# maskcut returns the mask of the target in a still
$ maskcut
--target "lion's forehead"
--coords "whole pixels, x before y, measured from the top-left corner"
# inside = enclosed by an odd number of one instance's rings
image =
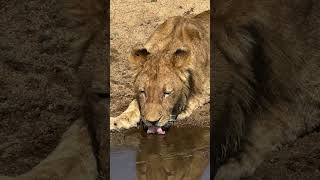
[[[204,34],[208,34],[204,27],[197,20],[183,17],[174,17],[169,19],[159,26],[143,46],[149,53],[142,67],[138,71],[136,78],[136,86],[143,87],[147,84],[150,84],[151,86],[161,88],[166,85],[171,85],[177,88],[184,86],[188,83],[190,74],[184,71],[180,64],[175,61],[177,57],[175,53],[180,49],[188,49],[192,56],[186,56],[180,57],[179,61],[183,58],[194,59],[195,54],[199,54],[199,45],[204,44],[199,42],[205,38]],[[194,63],[194,60],[190,61]]]
[[[147,50],[154,54],[162,55],[163,57],[168,56],[170,56],[174,51],[175,53],[176,49],[181,47],[186,46],[187,43],[186,43],[180,39],[179,39],[172,37],[166,37],[162,39],[155,39],[152,41],[148,41],[144,46]]]
[[[179,79],[175,73],[169,68],[167,67],[160,66],[157,68],[144,69],[139,75],[139,77],[137,77],[137,85],[140,86],[159,87],[163,88],[170,87],[174,86],[178,84]]]
[[[152,85],[156,84],[160,85],[170,83],[170,82],[172,83],[176,82],[177,79],[175,74],[174,73],[170,73],[160,72],[152,74],[153,73],[148,72],[148,73],[141,75],[139,79],[143,81],[145,83],[152,84]]]

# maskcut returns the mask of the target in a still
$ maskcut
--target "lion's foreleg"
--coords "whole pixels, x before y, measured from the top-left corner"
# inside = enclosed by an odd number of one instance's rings
[[[136,127],[138,122],[140,121],[140,113],[139,106],[137,100],[133,100],[129,105],[128,107],[123,113],[116,117],[110,117],[110,129],[113,130],[122,129],[120,128],[128,129],[132,127]]]

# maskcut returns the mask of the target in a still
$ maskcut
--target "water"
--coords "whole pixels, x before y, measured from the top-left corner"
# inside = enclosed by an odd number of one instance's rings
[[[139,130],[131,130],[124,133],[111,134],[110,168],[110,173],[111,180],[177,180],[210,180],[209,149],[210,132],[208,128],[171,128],[169,132],[165,135],[149,135]]]

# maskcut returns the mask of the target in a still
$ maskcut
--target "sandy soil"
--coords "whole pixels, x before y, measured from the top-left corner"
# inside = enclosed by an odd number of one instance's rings
[[[37,0],[24,1],[13,0],[9,1],[1,1],[0,6],[0,115],[0,174],[9,175],[16,175],[27,171],[50,153],[58,142],[61,135],[79,115],[79,101],[70,91],[77,83],[70,67],[68,44],[74,36],[66,27],[67,22],[62,16],[56,0],[49,0],[45,1]],[[132,72],[126,58],[131,46],[138,42],[143,42],[160,23],[170,16],[197,13],[207,9],[209,5],[206,0],[178,0],[174,1],[166,0],[118,0],[112,3],[111,12],[111,110],[111,116],[119,115],[126,107],[132,98],[131,84],[132,80]],[[292,179],[299,180],[306,179],[311,180],[320,178],[320,133],[313,133],[300,139],[293,144],[275,152],[258,170],[253,180],[264,179]],[[198,125],[207,126],[209,117],[208,113],[209,107],[204,107],[190,118],[180,124]],[[99,57],[99,48],[91,48],[90,53],[91,58]]]

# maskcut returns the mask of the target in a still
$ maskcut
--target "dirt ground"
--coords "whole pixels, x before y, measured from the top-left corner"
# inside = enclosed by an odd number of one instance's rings
[[[66,26],[67,22],[62,15],[56,0],[43,1],[39,0],[22,1],[16,0],[6,1],[0,0],[0,7],[0,151],[0,174],[7,175],[17,175],[28,171],[50,153],[57,144],[61,135],[79,115],[79,100],[72,95],[69,90],[77,84],[76,80],[70,66],[68,45],[74,36]],[[188,14],[194,14],[209,9],[209,2],[205,0],[178,0],[174,1],[166,0],[113,0],[111,4],[111,63],[111,107],[110,111],[112,116],[118,115],[124,110],[131,100],[133,95],[131,90],[132,72],[129,64],[126,59],[128,53],[133,45],[138,42],[144,42],[154,29],[169,16]],[[253,180],[264,179],[269,180],[273,179],[316,180],[320,179],[320,133],[316,132],[299,139],[294,143],[274,152],[273,156],[266,160],[257,171]],[[209,126],[209,107],[205,106],[195,113],[186,121],[177,123],[177,125],[190,125]],[[92,48],[90,53],[92,58],[98,55],[99,48]]]

